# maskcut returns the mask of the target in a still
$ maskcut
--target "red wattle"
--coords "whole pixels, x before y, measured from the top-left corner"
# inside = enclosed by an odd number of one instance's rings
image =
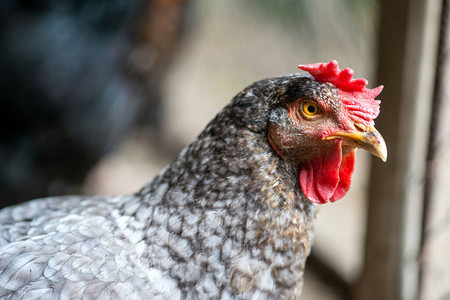
[[[331,202],[334,202],[342,198],[347,193],[350,188],[351,184],[351,180],[355,165],[356,157],[356,148],[344,155],[340,166],[339,173],[339,182],[333,195],[330,199]]]
[[[300,184],[305,195],[311,202],[322,204],[328,202],[333,195],[339,183],[339,171],[342,159],[342,153],[341,142],[338,142],[330,151],[323,155],[313,159],[306,165],[302,167],[299,177]]]
[[[307,165],[303,166],[300,172],[299,179],[303,192],[308,199],[315,203],[322,204],[339,200],[346,194],[350,187],[351,183],[351,177],[354,170],[356,149],[342,155],[342,142],[338,142],[331,151],[321,156],[311,160]]]

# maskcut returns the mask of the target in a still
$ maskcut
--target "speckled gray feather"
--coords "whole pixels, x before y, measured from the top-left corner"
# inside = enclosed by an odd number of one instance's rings
[[[271,147],[267,139],[269,119],[273,122],[287,122],[280,112],[285,101],[292,101],[301,96],[317,97],[318,92],[324,98],[334,93],[331,88],[298,74],[258,81],[238,94],[228,106],[222,110],[193,143],[185,148],[173,162],[136,194],[116,197],[59,197],[36,200],[0,211],[0,296],[9,299],[69,299],[277,299],[298,299],[302,288],[305,263],[312,241],[316,206],[305,198],[299,186],[297,167],[282,160]]]

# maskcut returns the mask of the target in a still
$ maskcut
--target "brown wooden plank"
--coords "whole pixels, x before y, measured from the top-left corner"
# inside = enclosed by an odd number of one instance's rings
[[[432,119],[429,129],[429,134],[423,208],[422,229],[419,260],[420,266],[419,280],[420,294],[420,299],[445,299],[450,297],[450,262],[448,258],[450,251],[450,204],[448,200],[450,193],[450,168],[450,145],[449,141],[450,127],[450,0],[444,0],[442,9],[438,51],[432,111]]]
[[[386,139],[389,155],[387,165],[377,161],[373,162],[371,173],[366,244],[365,264],[361,279],[356,289],[357,299],[413,299],[417,297],[418,283],[418,267],[416,257],[419,248],[420,234],[420,218],[422,210],[422,192],[430,109],[431,103],[439,19],[434,15],[441,9],[442,1],[400,0],[382,0],[380,11],[378,81],[386,86],[381,96],[382,102],[382,113],[378,119],[376,126]]]

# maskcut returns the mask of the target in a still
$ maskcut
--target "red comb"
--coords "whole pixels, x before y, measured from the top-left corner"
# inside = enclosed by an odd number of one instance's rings
[[[337,60],[333,60],[328,63],[320,63],[305,65],[299,65],[298,68],[308,72],[319,82],[327,82],[332,84],[339,89],[340,98],[347,109],[350,118],[357,122],[360,122],[368,126],[373,126],[373,120],[379,115],[379,105],[380,101],[375,99],[383,89],[383,86],[379,86],[373,89],[367,89],[366,86],[368,82],[366,79],[360,78],[353,79],[354,70],[347,68],[340,71]]]

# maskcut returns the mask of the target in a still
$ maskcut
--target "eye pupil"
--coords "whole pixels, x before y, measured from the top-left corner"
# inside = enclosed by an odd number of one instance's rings
[[[320,113],[320,108],[317,104],[312,101],[307,100],[303,102],[302,101],[301,107],[300,109],[303,116],[309,118],[317,117],[315,116]]]

